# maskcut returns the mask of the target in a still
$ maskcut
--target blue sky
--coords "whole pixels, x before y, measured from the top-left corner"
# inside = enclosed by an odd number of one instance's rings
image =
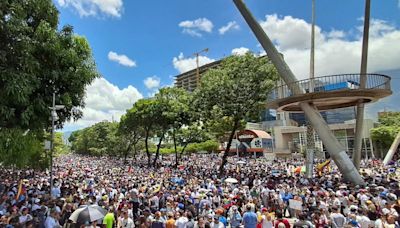
[[[60,25],[71,24],[74,28],[76,33],[87,38],[91,46],[98,69],[104,78],[96,81],[88,90],[87,107],[84,111],[85,117],[76,123],[67,124],[66,129],[71,130],[86,126],[105,119],[116,119],[139,98],[150,96],[156,92],[158,88],[173,84],[173,76],[193,68],[195,63],[193,53],[209,47],[209,52],[201,55],[200,62],[204,64],[231,54],[234,49],[239,53],[248,49],[254,52],[263,52],[231,0],[173,0],[167,1],[157,0],[138,1],[128,0],[53,0],[60,12]],[[364,2],[360,0],[316,0],[317,28],[316,71],[317,75],[357,72],[359,68],[360,41]],[[247,0],[245,2],[284,55],[289,65],[299,78],[306,78],[308,71],[309,35],[311,12],[311,0]],[[375,72],[400,68],[400,0],[372,0],[371,11],[371,40],[369,70]]]

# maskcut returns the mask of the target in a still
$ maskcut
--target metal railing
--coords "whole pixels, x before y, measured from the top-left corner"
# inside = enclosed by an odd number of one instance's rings
[[[309,93],[314,93],[335,91],[342,90],[355,90],[360,89],[360,82],[361,74],[339,74],[337,75],[333,75],[317,77],[313,79],[307,79],[301,80],[294,82],[289,85],[285,84],[275,87],[269,95],[269,100],[273,100],[282,99],[290,97],[294,95],[290,89],[294,85],[292,84],[297,84],[302,90],[304,94]],[[366,80],[365,89],[377,89],[390,90],[390,82],[391,78],[389,76],[380,74],[366,74]]]

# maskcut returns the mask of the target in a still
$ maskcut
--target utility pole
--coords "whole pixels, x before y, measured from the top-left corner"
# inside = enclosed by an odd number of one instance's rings
[[[370,16],[370,0],[365,0],[365,5],[364,28],[363,35],[362,54],[361,58],[360,81],[360,89],[364,89],[366,85],[367,78],[366,77],[367,70],[368,48]],[[353,162],[358,171],[360,168],[361,157],[362,147],[363,131],[364,111],[364,103],[360,99],[357,105],[356,122],[355,143],[353,153]]]
[[[194,56],[195,54],[196,60],[196,67],[197,65],[196,72],[196,86],[199,87],[200,87],[200,79],[199,64],[199,57],[201,53],[209,52],[207,51],[210,49],[206,48],[202,50],[193,54]]]
[[[65,106],[61,105],[55,105],[55,94],[53,91],[52,107],[50,107],[51,111],[51,120],[52,124],[51,131],[50,152],[50,195],[52,194],[53,184],[53,161],[54,143],[55,125],[55,121],[59,120],[58,119],[57,112],[55,111],[59,110],[64,109]]]

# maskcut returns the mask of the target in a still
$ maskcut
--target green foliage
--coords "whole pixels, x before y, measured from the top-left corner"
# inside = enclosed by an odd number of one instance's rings
[[[385,113],[380,116],[379,115],[378,121],[381,125],[386,126],[393,126],[400,127],[400,112],[385,112]]]
[[[278,74],[275,68],[269,60],[265,57],[257,57],[249,52],[241,56],[231,56],[223,60],[218,68],[209,70],[204,75],[201,80],[201,87],[195,91],[195,100],[194,104],[197,112],[202,114],[204,122],[215,129],[222,129],[216,132],[216,136],[222,136],[224,132],[229,132],[227,148],[226,148],[220,168],[220,174],[222,174],[224,165],[226,164],[227,152],[230,148],[234,132],[242,127],[245,120],[250,119],[254,119],[255,115],[259,114],[264,107],[269,93],[275,85],[275,83],[278,78]]]
[[[57,155],[67,154],[69,151],[69,149],[67,145],[65,145],[63,137],[63,133],[61,132],[55,132],[54,139],[54,153],[57,157]]]
[[[211,152],[215,152],[218,150],[219,144],[219,143],[214,140],[206,140],[208,141],[197,143],[192,143],[188,145],[186,151],[190,153],[196,153],[205,151],[210,153]]]
[[[202,113],[204,117],[230,117],[235,121],[239,121],[248,117],[252,117],[254,113],[260,113],[264,106],[267,99],[267,95],[274,86],[278,76],[276,70],[266,57],[255,57],[252,53],[248,53],[242,56],[231,56],[223,60],[221,64],[218,68],[207,71],[201,80],[201,87],[196,92],[196,97],[195,102],[198,112]]]
[[[218,151],[219,143],[214,140],[207,140],[207,141],[195,143],[189,143],[186,148],[185,153],[190,153],[207,152],[212,153],[210,152],[214,152]],[[175,149],[172,145],[168,145],[168,146],[161,148],[160,149],[160,154],[168,155],[169,154],[173,154],[175,153]],[[152,153],[156,153],[157,147],[154,145],[150,147],[150,152]],[[182,151],[183,147],[181,146],[177,146],[177,151]]]
[[[389,148],[390,146],[393,142],[396,136],[400,130],[400,127],[392,126],[381,126],[379,127],[378,127],[371,129],[371,138],[375,141],[381,143],[379,144],[383,146],[383,148]]]
[[[118,123],[102,121],[90,127],[75,132],[71,135],[69,139],[72,145],[71,148],[74,152],[82,154],[97,156],[108,155],[115,155],[119,154],[120,150],[118,137],[116,136],[118,127]]]
[[[46,129],[50,124],[50,111],[48,107],[52,105],[52,93],[56,92],[56,103],[65,105],[65,109],[58,111],[59,119],[56,124],[61,127],[63,122],[71,117],[75,119],[80,118],[83,113],[77,109],[84,107],[84,101],[85,87],[93,81],[98,75],[89,45],[85,38],[75,35],[71,26],[65,26],[58,32],[58,12],[51,0],[5,0],[0,2],[0,100],[0,128],[16,128],[36,130]]]
[[[210,119],[206,121],[206,126],[205,126],[211,134],[222,142],[226,142],[227,138],[227,132],[230,132],[234,123],[233,117],[223,116],[222,118],[214,119]],[[246,123],[246,121],[242,120],[241,120],[238,125],[237,130],[241,130],[245,129]]]
[[[155,134],[156,128],[156,124],[158,120],[158,115],[160,110],[160,106],[158,101],[153,98],[148,99],[141,99],[136,102],[131,109],[127,110],[126,115],[122,119],[123,123],[121,131],[126,135],[130,128],[126,126],[136,127],[142,129],[145,146],[145,150],[148,160],[148,165],[151,166],[151,155],[149,147],[149,139]]]
[[[371,129],[371,138],[376,142],[380,144],[384,149],[388,149],[390,147],[399,131],[400,131],[400,112],[386,112],[386,113],[378,117],[379,126],[375,128]]]
[[[44,151],[44,146],[42,142],[37,138],[44,138],[41,134],[33,132],[28,132],[18,129],[2,129],[0,132],[0,164],[1,164],[7,167],[26,168],[30,168],[41,169],[45,168],[49,164]]]

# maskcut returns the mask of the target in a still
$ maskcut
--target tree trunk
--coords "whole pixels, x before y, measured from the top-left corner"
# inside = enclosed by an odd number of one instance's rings
[[[148,144],[149,132],[146,132],[145,141],[145,146],[146,152],[148,163],[148,167],[152,166],[151,165],[151,156],[149,150]]]
[[[135,161],[138,160],[136,158],[137,152],[136,143],[133,144],[134,150],[133,156]]]
[[[131,149],[131,143],[129,143],[126,150],[124,154],[124,164],[128,163],[127,162],[127,159],[129,152]]]
[[[175,168],[177,168],[179,164],[178,155],[177,147],[176,142],[176,138],[175,131],[174,129],[172,133],[174,146],[175,154]]]
[[[189,143],[186,143],[183,147],[180,153],[180,156],[182,156],[185,150]]]
[[[221,177],[223,175],[224,171],[224,167],[227,162],[227,159],[228,155],[231,145],[234,135],[238,127],[239,123],[239,121],[237,120],[235,120],[234,125],[232,129],[231,134],[230,134],[226,149],[225,150],[223,155],[221,164],[219,168],[219,177]]]
[[[156,154],[153,162],[153,167],[156,167],[156,163],[158,159],[159,155],[159,151],[161,146],[162,141],[165,135],[165,132],[163,132],[159,140],[159,142],[157,146]]]

